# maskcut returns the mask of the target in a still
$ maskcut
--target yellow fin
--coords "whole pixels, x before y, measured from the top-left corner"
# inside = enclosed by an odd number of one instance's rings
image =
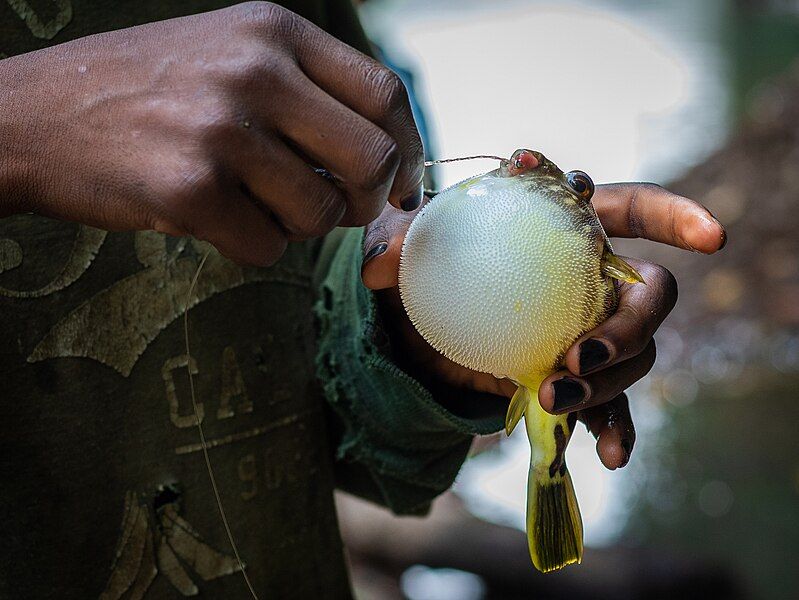
[[[540,571],[544,573],[560,569],[568,565],[581,562],[583,553],[583,527],[570,474],[564,469],[553,477],[531,468],[528,475],[526,524],[529,551],[534,566]]]
[[[523,416],[529,401],[530,394],[530,390],[520,383],[510,402],[505,421],[505,432],[509,436]]]
[[[531,450],[527,487],[527,508],[526,525],[529,553],[534,566],[542,572],[549,572],[581,561],[583,552],[583,527],[573,485],[565,463],[565,452],[572,432],[569,417],[550,415],[532,397],[525,411],[525,423]]]
[[[610,252],[605,252],[602,260],[601,267],[602,273],[607,276],[616,279],[632,284],[639,283],[645,284],[644,279],[637,270],[622,259]]]

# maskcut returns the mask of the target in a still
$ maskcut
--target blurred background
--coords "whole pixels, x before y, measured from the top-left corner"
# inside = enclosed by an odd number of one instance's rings
[[[522,429],[506,440],[497,436],[478,440],[452,491],[438,499],[428,519],[395,518],[383,510],[343,495],[338,498],[342,529],[351,558],[356,594],[359,599],[468,600],[495,598],[799,598],[799,46],[799,0],[565,0],[371,0],[360,5],[365,27],[387,63],[404,76],[417,101],[429,159],[488,153],[508,156],[519,146],[541,150],[565,170],[581,168],[599,182],[649,180],[705,203],[728,228],[730,242],[718,256],[706,257],[630,240],[616,242],[617,252],[651,259],[672,269],[680,284],[680,302],[657,335],[658,362],[651,375],[628,392],[639,438],[629,466],[617,472],[605,471],[595,456],[593,438],[580,426],[569,447],[568,460],[583,512],[587,548],[583,565],[546,577],[533,572],[523,532],[528,447]],[[436,167],[437,184],[442,187],[496,165],[471,161]]]

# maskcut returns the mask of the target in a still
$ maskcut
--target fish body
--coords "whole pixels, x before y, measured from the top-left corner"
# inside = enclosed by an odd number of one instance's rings
[[[537,395],[541,381],[562,367],[563,355],[576,339],[606,319],[616,308],[619,300],[613,279],[641,280],[633,269],[615,256],[590,200],[594,184],[581,172],[565,174],[537,151],[519,150],[498,169],[466,180],[439,193],[414,219],[405,238],[400,261],[399,284],[403,304],[417,331],[439,352],[464,367],[511,380],[519,386],[506,416],[506,430],[510,433],[523,415],[532,452],[528,484],[527,531],[532,561],[539,570],[550,571],[582,559],[582,523],[563,455],[575,420],[546,413],[539,405]]]

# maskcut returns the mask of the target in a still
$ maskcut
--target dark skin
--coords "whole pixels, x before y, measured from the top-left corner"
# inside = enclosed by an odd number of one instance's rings
[[[576,413],[597,439],[597,452],[602,463],[611,470],[627,465],[635,440],[635,432],[624,390],[648,373],[655,360],[654,333],[677,302],[677,286],[674,277],[664,267],[636,259],[625,259],[641,273],[647,285],[620,284],[619,310],[603,323],[576,341],[566,353],[563,369],[547,378],[539,389],[539,400],[543,408],[553,414]],[[409,371],[423,381],[442,381],[455,390],[472,390],[494,396],[511,397],[517,388],[512,382],[464,368],[435,351],[415,330],[405,314],[399,296],[397,279],[402,242],[415,213],[403,213],[387,205],[379,218],[367,228],[362,276],[365,286],[377,291],[383,319],[388,323],[396,353]],[[708,254],[718,251],[726,243],[726,234],[722,225],[699,203],[676,195],[654,184],[625,183],[597,186],[592,202],[609,237],[642,238]],[[565,408],[555,409],[558,382],[565,379],[575,383],[571,388],[580,391],[574,404]]]
[[[417,208],[422,197],[423,154],[404,86],[391,71],[283,7],[254,1],[221,10],[101,34],[0,61],[0,216],[27,211],[111,230],[155,230],[172,235],[190,235],[213,243],[222,254],[241,263],[264,266],[277,262],[289,241],[321,236],[337,226],[365,225],[377,217],[387,202],[396,207]],[[320,166],[336,176],[336,184],[313,171]]]
[[[459,367],[434,351],[415,332],[402,309],[396,288],[401,241],[422,199],[423,155],[406,93],[399,79],[389,70],[282,7],[263,2],[252,2],[217,11],[105,33],[0,61],[0,217],[26,211],[112,230],[154,230],[173,235],[190,235],[213,243],[219,251],[239,263],[266,266],[278,261],[290,241],[322,236],[337,226],[369,225],[365,253],[370,259],[362,270],[365,284],[376,291],[397,355],[405,358],[407,368],[430,387],[477,391],[495,399],[513,395],[514,384]],[[655,357],[651,335],[675,304],[676,284],[664,268],[630,260],[646,278],[648,286],[622,286],[619,312],[568,350],[564,369],[543,383],[539,396],[543,408],[554,412],[553,382],[568,377],[583,391],[581,401],[568,410],[577,411],[597,437],[600,459],[611,469],[626,464],[635,436],[623,390],[649,370]],[[646,238],[710,254],[725,242],[723,227],[700,205],[651,185],[622,184],[598,187],[593,202],[609,235]],[[580,369],[581,344],[591,336],[607,349],[608,360],[588,373]],[[318,176],[315,167],[324,167],[335,179]]]

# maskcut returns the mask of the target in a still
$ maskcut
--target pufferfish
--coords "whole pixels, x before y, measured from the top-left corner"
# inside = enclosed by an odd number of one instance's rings
[[[578,337],[597,326],[615,311],[619,302],[615,280],[643,284],[643,278],[634,268],[615,255],[590,200],[595,188],[589,176],[579,170],[565,173],[539,152],[521,149],[494,171],[465,180],[439,193],[417,215],[410,226],[402,248],[399,273],[399,288],[404,307],[415,328],[437,351],[461,366],[511,380],[519,387],[510,401],[505,423],[508,436],[524,415],[531,452],[527,489],[526,528],[531,559],[536,568],[545,573],[582,560],[584,529],[564,455],[575,421],[573,417],[550,415],[538,403],[538,390],[543,380],[562,367],[565,353]]]

